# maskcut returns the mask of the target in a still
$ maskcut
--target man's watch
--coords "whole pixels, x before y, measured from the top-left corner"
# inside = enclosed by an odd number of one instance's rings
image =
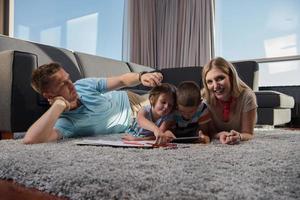
[[[142,75],[148,73],[147,71],[141,71],[143,72],[139,72],[139,80],[141,83],[141,79]]]

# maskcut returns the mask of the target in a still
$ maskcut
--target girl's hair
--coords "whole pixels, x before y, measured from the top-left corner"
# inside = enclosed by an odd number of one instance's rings
[[[176,94],[177,94],[177,105],[180,105],[186,107],[192,107],[197,106],[200,104],[201,100],[200,87],[193,81],[182,81],[178,86]]]
[[[34,90],[40,94],[42,94],[47,88],[51,82],[51,76],[53,75],[63,67],[60,64],[56,63],[49,63],[51,64],[46,64],[42,65],[33,71],[32,76],[31,85]]]
[[[217,57],[209,61],[209,63],[205,65],[202,71],[202,80],[204,88],[202,89],[202,93],[203,97],[207,100],[208,103],[212,103],[215,102],[215,98],[214,94],[209,91],[206,81],[206,76],[209,71],[213,68],[216,68],[220,70],[224,73],[228,75],[230,79],[231,89],[231,96],[236,97],[238,97],[245,89],[249,88],[239,77],[235,68],[232,64],[223,58],[221,57]]]
[[[163,83],[160,85],[156,86],[149,91],[149,99],[151,106],[154,106],[156,103],[161,93],[162,94],[167,94],[171,96],[174,100],[174,107],[175,109],[176,95],[176,87],[174,85],[167,83]]]

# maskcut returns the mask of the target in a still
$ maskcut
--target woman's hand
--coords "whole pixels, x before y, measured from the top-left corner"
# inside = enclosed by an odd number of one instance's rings
[[[219,139],[222,144],[236,144],[240,142],[241,140],[241,134],[238,132],[234,130],[232,130],[229,132],[224,131],[219,134]]]

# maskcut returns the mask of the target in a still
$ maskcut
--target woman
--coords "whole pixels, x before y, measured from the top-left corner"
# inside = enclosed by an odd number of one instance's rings
[[[218,57],[213,59],[203,68],[202,77],[204,88],[202,92],[212,116],[212,121],[214,137],[219,139],[222,144],[235,144],[241,141],[252,139],[257,116],[257,108],[256,97],[254,93],[239,77],[234,67],[231,63],[220,57]]]

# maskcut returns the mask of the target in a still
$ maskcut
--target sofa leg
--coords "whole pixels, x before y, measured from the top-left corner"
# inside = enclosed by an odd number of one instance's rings
[[[13,139],[13,133],[11,132],[5,131],[7,132],[3,131],[0,131],[0,140],[5,139]]]

